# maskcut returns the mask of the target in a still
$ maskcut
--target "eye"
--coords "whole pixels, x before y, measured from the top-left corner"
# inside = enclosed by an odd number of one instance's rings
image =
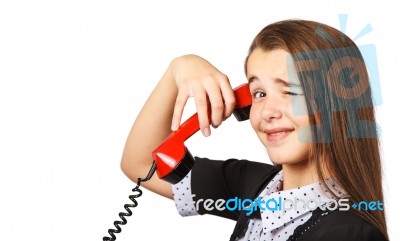
[[[253,99],[256,99],[261,98],[266,96],[266,93],[261,91],[253,91],[252,93]]]
[[[295,92],[293,92],[285,91],[284,94],[287,94],[293,96],[300,96],[304,94],[293,93]]]

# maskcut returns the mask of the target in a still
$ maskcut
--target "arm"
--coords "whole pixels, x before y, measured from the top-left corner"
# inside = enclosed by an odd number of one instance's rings
[[[146,176],[152,164],[152,159],[151,152],[171,133],[171,129],[176,130],[179,126],[184,106],[189,97],[194,97],[199,117],[200,127],[204,136],[208,136],[210,133],[209,125],[210,125],[207,114],[207,105],[209,100],[212,112],[211,125],[217,126],[232,113],[235,104],[233,91],[226,76],[220,72],[204,59],[194,55],[188,55],[174,59],[144,105],[132,127],[125,146],[122,158],[121,165],[122,170],[132,181],[136,182],[137,178]],[[171,184],[160,179],[154,174],[150,180],[141,184],[146,188],[165,197],[172,199],[172,195]]]

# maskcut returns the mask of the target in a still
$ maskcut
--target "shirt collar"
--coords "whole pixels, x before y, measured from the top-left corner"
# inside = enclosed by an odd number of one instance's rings
[[[319,206],[324,205],[336,198],[329,194],[328,190],[320,183],[314,183],[300,187],[288,190],[282,190],[283,184],[283,173],[281,170],[259,195],[262,203],[259,204],[262,222],[266,231],[270,231],[293,222],[296,219],[306,215],[307,212],[311,212]],[[333,179],[327,180],[327,184],[332,191],[339,196],[346,194]]]

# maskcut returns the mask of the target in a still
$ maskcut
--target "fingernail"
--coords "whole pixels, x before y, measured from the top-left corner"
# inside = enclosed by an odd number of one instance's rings
[[[177,124],[175,123],[174,122],[171,126],[171,130],[174,131],[175,131],[179,128]]]
[[[203,135],[206,137],[210,136],[211,132],[210,128],[208,127],[207,127],[203,129]]]

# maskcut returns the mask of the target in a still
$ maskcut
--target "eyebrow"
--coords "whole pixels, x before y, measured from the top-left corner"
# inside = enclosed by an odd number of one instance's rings
[[[299,84],[292,83],[288,83],[288,82],[280,78],[276,78],[275,77],[274,82],[279,83],[285,86],[286,87],[301,87],[301,85]],[[249,84],[255,81],[261,81],[255,76],[251,76],[249,79]]]

